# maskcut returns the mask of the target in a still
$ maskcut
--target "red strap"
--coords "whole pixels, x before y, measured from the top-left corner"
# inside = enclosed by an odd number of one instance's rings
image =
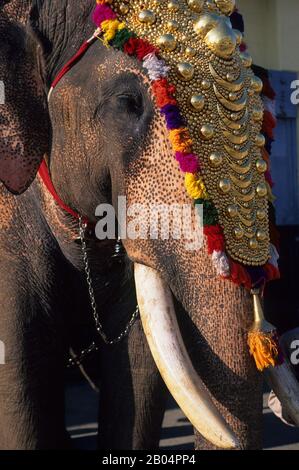
[[[74,217],[74,218],[79,219],[79,214],[73,210],[68,206],[64,203],[57,193],[52,182],[48,169],[46,162],[43,160],[40,166],[38,173],[46,187],[57,203],[63,210],[67,212]]]
[[[58,74],[51,86],[51,88],[55,88],[58,83],[65,74],[80,60],[92,43],[92,41],[90,42],[86,41],[86,42],[82,44],[82,45],[78,51],[67,63]]]

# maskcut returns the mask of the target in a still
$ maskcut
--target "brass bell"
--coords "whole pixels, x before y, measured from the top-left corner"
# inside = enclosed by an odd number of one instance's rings
[[[177,44],[176,41],[175,37],[171,34],[164,34],[160,36],[157,41],[159,46],[166,51],[170,51],[170,52],[175,50]]]
[[[185,62],[177,64],[177,68],[178,74],[181,79],[185,81],[189,81],[193,78],[195,71],[195,69],[193,65],[189,63]]]

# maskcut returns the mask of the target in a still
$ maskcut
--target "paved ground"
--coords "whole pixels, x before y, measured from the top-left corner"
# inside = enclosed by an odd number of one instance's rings
[[[75,446],[80,449],[95,449],[96,445],[97,425],[96,421],[97,411],[97,394],[85,383],[82,383],[74,385],[68,386],[66,393],[67,410],[66,415],[68,429],[74,441]],[[165,414],[160,445],[161,449],[182,450],[192,449],[193,440],[192,427],[175,403],[170,397],[168,409]],[[266,406],[267,398],[267,392],[264,395],[264,408],[263,412],[264,420],[264,449],[289,450],[299,450],[299,429],[289,427],[280,422],[270,411]]]

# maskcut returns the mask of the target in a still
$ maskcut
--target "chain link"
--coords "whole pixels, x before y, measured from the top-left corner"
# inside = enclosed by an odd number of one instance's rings
[[[104,331],[97,308],[90,267],[88,257],[87,245],[85,239],[85,234],[86,224],[83,222],[81,217],[79,217],[79,234],[81,245],[85,273],[92,312],[95,323],[96,329],[98,333],[106,345],[114,345],[120,342],[125,337],[126,337],[139,315],[139,307],[137,306],[125,328],[115,339],[109,339]],[[69,358],[68,363],[68,367],[76,365],[80,366],[85,357],[94,352],[98,351],[99,348],[94,341],[87,349],[81,351],[79,355]],[[117,253],[121,250],[117,245],[116,251]]]

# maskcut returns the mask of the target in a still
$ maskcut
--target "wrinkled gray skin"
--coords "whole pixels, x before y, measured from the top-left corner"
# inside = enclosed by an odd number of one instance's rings
[[[48,154],[52,179],[59,195],[70,206],[93,221],[96,206],[102,202],[116,203],[117,195],[127,195],[131,202],[186,202],[182,178],[173,159],[164,124],[150,95],[148,79],[135,61],[118,52],[108,50],[97,41],[61,82],[53,94],[48,108],[45,98],[50,84],[59,70],[94,31],[89,16],[95,1],[55,0],[47,1],[38,0],[31,2],[30,31],[23,28],[30,2],[10,2],[2,2],[0,21],[0,75],[6,83],[6,107],[0,108],[0,176],[3,183],[0,190],[0,306],[0,337],[6,344],[7,365],[0,367],[0,449],[32,449],[63,448],[69,445],[64,426],[64,363],[69,346],[79,346],[73,335],[80,325],[92,320],[78,237],[77,222],[59,208],[35,175],[43,155]],[[261,419],[262,415],[261,382],[246,348],[246,332],[252,319],[250,298],[242,289],[218,280],[205,251],[187,254],[179,242],[125,242],[121,257],[113,258],[114,242],[99,242],[92,238],[87,241],[98,307],[108,336],[115,337],[123,330],[136,306],[132,269],[132,260],[157,268],[174,293],[178,318],[195,367],[212,394],[219,409],[238,436],[243,448],[258,448],[261,444]],[[99,357],[100,384],[99,447],[107,449],[150,449],[158,446],[167,391],[152,360],[139,319],[125,340],[115,346],[101,346]],[[196,448],[209,449],[213,447],[196,435]],[[18,19],[20,25],[12,24],[11,19]]]

